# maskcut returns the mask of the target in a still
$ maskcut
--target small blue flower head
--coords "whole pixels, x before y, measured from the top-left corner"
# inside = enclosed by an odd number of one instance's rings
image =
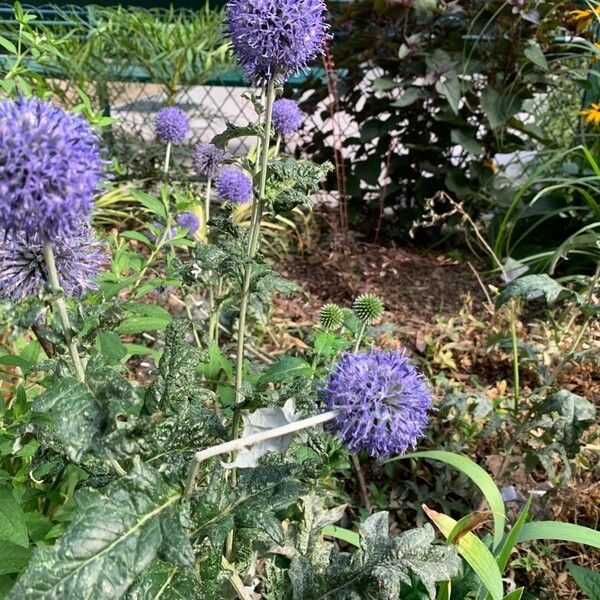
[[[48,274],[44,256],[45,243],[39,234],[27,236],[16,232],[7,232],[1,235],[3,241],[0,247],[0,298],[14,302],[18,302],[27,297],[38,296],[44,293],[49,286]],[[95,239],[91,228],[88,224],[80,222],[78,229],[68,234],[59,234],[52,242],[59,283],[67,297],[81,297],[89,290],[98,289],[94,280],[108,262],[104,244]]]
[[[302,70],[322,52],[326,41],[329,37],[328,28],[325,19],[326,6],[323,0],[229,0],[227,7],[228,12],[227,23],[234,50],[240,64],[249,80],[258,85],[263,85],[271,79],[281,84],[294,74]]]
[[[106,166],[100,155],[99,138],[84,118],[63,110],[37,98],[20,98],[15,101],[7,100],[0,101],[0,229],[9,232],[18,231],[23,235],[50,240],[76,230],[81,221],[88,218],[92,208],[94,196]]]
[[[192,156],[193,165],[198,174],[206,177],[212,179],[215,177],[220,167],[225,155],[225,152],[212,143],[203,143],[195,146]]]
[[[176,220],[178,225],[183,228],[186,229],[189,236],[193,236],[200,228],[200,221],[197,215],[191,212],[183,212],[178,215]]]
[[[353,453],[362,450],[379,459],[405,453],[408,448],[413,448],[423,435],[429,419],[428,415],[432,404],[430,388],[426,380],[408,360],[402,352],[374,350],[366,353],[346,353],[332,372],[325,389],[325,399],[328,409],[341,411],[339,416],[334,419],[333,424],[341,439]]]
[[[189,121],[184,111],[176,107],[168,107],[160,110],[156,117],[156,133],[160,140],[165,143],[182,144],[189,133]]]
[[[278,99],[273,104],[273,113],[272,115],[274,127],[277,133],[284,135],[292,134],[299,130],[303,122],[304,114],[300,109],[298,105],[294,100],[288,99]]]
[[[251,179],[241,170],[234,166],[227,166],[220,170],[215,180],[215,185],[216,191],[219,197],[224,200],[233,203],[242,204],[251,200],[253,192],[253,187]]]

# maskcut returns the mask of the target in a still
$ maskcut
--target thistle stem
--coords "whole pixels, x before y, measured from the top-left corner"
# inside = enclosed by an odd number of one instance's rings
[[[189,467],[184,493],[184,497],[189,497],[194,488],[196,481],[200,464],[204,461],[210,458],[248,448],[260,442],[291,434],[295,432],[327,422],[337,417],[341,411],[333,410],[298,421],[292,422],[280,427],[261,432],[245,437],[236,439],[214,446],[196,452]]]
[[[171,142],[167,142],[166,152],[164,166],[163,170],[165,174],[167,174],[169,170],[170,163],[171,149]]]
[[[260,155],[260,174],[258,195],[253,203],[247,251],[247,263],[244,270],[238,327],[238,339],[236,357],[235,386],[235,406],[232,427],[232,437],[237,438],[241,416],[240,405],[243,399],[242,390],[243,367],[245,344],[245,333],[246,321],[252,272],[252,260],[258,251],[260,232],[260,227],[265,201],[268,157],[272,118],[272,110],[275,93],[275,84],[272,80],[267,84],[264,129]]]
[[[512,304],[510,314],[510,326],[512,346],[513,370],[514,405],[513,409],[516,416],[518,413],[520,401],[520,379],[519,360],[518,341],[516,325],[517,317],[515,304]]]
[[[367,323],[363,322],[362,322],[359,330],[357,336],[354,347],[354,352],[358,351],[363,338],[367,328]]]
[[[207,181],[206,188],[205,201],[204,212],[205,224],[204,222],[205,232],[208,237],[208,223],[210,216],[210,200],[212,185],[212,179],[209,177]]]
[[[71,326],[67,311],[62,288],[59,281],[57,272],[53,247],[50,242],[46,242],[44,246],[44,258],[47,269],[50,286],[55,296],[54,303],[62,325],[64,336],[70,353],[77,378],[82,384],[85,380],[85,371],[75,342],[72,337],[71,330]]]

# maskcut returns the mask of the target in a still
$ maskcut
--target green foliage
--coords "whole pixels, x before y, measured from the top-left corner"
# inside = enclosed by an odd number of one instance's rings
[[[392,540],[388,536],[388,513],[382,512],[370,516],[359,529],[361,548],[351,556],[333,553],[325,567],[318,568],[306,557],[301,555],[293,559],[289,569],[294,599],[311,599],[325,596],[338,599],[363,598],[397,598],[404,587],[413,587],[412,575],[416,575],[433,598],[435,594],[435,583],[455,577],[460,569],[460,562],[453,548],[433,544],[434,536],[433,528],[429,526],[404,532]]]
[[[344,110],[344,128],[357,133],[336,142],[343,145],[346,162],[347,187],[354,225],[373,235],[382,205],[391,211],[384,224],[394,226],[393,235],[404,236],[428,200],[442,190],[467,203],[471,213],[487,206],[479,192],[495,181],[494,155],[529,149],[539,142],[546,143],[543,132],[528,124],[527,114],[532,100],[561,86],[555,72],[562,72],[565,79],[571,78],[571,65],[554,60],[548,69],[554,38],[561,29],[556,3],[544,1],[535,3],[535,19],[527,19],[526,8],[517,13],[514,4],[473,3],[459,6],[422,2],[409,4],[364,0],[334,7],[334,26],[350,35],[338,36],[333,47],[335,67],[344,71],[343,84],[338,87],[340,111]],[[330,135],[336,140],[334,123],[314,132],[311,148],[319,159],[331,159]],[[311,113],[327,92],[313,81],[306,106]]]
[[[525,275],[512,282],[501,291],[496,300],[496,309],[514,298],[520,298],[526,301],[541,297],[543,297],[549,306],[565,298],[577,298],[577,294],[561,285],[549,276],[545,274],[539,275]]]
[[[102,412],[96,401],[85,385],[70,377],[64,377],[44,393],[37,397],[32,407],[34,415],[41,415],[47,418],[40,424],[40,435],[46,444],[66,454],[71,461],[79,462],[90,449],[99,433],[102,421]]]
[[[152,561],[165,545],[172,543],[171,532],[167,541],[163,539],[161,524],[180,497],[180,493],[168,485],[156,470],[142,464],[135,466],[130,474],[108,486],[105,491],[85,490],[77,495],[79,510],[63,535],[53,547],[39,548],[35,551],[26,571],[9,594],[8,599],[87,597],[122,596],[138,574]],[[170,526],[176,524],[170,519]]]
[[[590,600],[600,600],[600,573],[577,565],[569,562],[568,567],[569,572],[576,582],[581,590],[587,595]]]

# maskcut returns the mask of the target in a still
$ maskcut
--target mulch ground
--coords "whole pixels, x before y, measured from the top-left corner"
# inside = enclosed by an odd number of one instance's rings
[[[438,319],[451,317],[459,313],[469,298],[473,301],[474,310],[483,309],[482,304],[485,300],[485,295],[474,273],[469,267],[441,254],[432,254],[395,247],[386,247],[368,244],[357,244],[354,249],[345,253],[321,247],[304,256],[290,256],[277,265],[277,270],[284,276],[298,283],[306,293],[289,298],[277,298],[275,313],[293,321],[311,321],[315,319],[320,307],[327,302],[334,302],[348,308],[357,295],[368,292],[377,294],[384,300],[386,312],[382,321],[398,325],[401,338],[409,340],[431,329]]]

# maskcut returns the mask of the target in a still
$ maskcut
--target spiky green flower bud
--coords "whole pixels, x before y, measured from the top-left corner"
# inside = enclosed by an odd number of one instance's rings
[[[337,329],[343,323],[344,317],[342,309],[337,305],[332,303],[328,303],[321,308],[319,315],[320,326],[326,330],[330,330]]]
[[[381,299],[377,296],[373,294],[363,294],[358,296],[354,302],[352,308],[357,318],[362,322],[366,324],[371,324],[381,316],[383,312],[383,304]]]

